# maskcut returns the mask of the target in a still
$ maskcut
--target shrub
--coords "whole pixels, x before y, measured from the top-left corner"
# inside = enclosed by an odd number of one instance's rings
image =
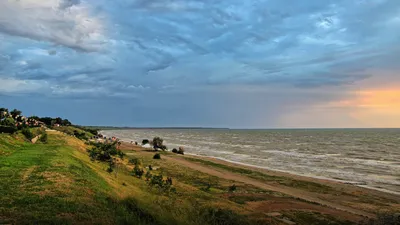
[[[115,165],[114,159],[111,158],[109,161],[109,167],[107,169],[108,174],[109,173],[113,172],[113,167],[114,169]]]
[[[156,153],[153,157],[153,159],[161,159],[161,155],[158,153]]]
[[[1,126],[0,124],[0,133],[7,133],[12,134],[16,132],[18,130],[14,127],[6,126]]]
[[[2,122],[1,120],[1,125],[12,127],[16,126],[15,125],[15,120],[12,118],[5,118]]]
[[[144,173],[143,169],[142,169],[137,165],[136,164],[133,170],[133,175],[139,178],[140,178],[142,177]]]
[[[153,177],[152,175],[150,179],[149,177],[149,185],[153,187],[158,187],[160,191],[161,190],[165,192],[169,192],[171,190],[172,186],[172,178],[168,177],[167,180],[163,180],[163,176],[161,175],[154,175]]]
[[[123,158],[125,154],[121,151],[116,148],[116,144],[115,142],[113,143],[95,143],[91,149],[88,149],[89,155],[90,156],[92,160],[107,161],[111,160],[113,156],[118,156],[121,158]]]
[[[163,176],[161,175],[155,175],[151,177],[149,184],[151,186],[155,186],[162,187],[163,185]]]
[[[85,133],[84,132],[80,132],[76,130],[74,130],[73,134],[75,134],[73,135],[79,139],[84,140],[88,140],[88,138],[87,138]]]
[[[136,158],[131,158],[130,160],[129,158],[129,163],[132,164],[136,165],[140,165],[141,163],[140,159]]]
[[[43,133],[39,139],[39,141],[43,143],[47,143],[48,137],[47,133]]]
[[[150,171],[146,171],[148,172],[145,174],[146,181],[149,181],[152,177],[152,175]]]
[[[149,164],[149,169],[150,171],[153,170],[152,166],[150,165]]]
[[[184,155],[184,148],[183,147],[179,147],[179,149],[177,153],[178,154]]]
[[[150,143],[148,139],[143,139],[142,141],[142,145],[146,145],[146,144]]]
[[[23,129],[22,129],[21,133],[22,131],[22,133],[27,139],[32,140],[34,136],[32,132],[31,132],[29,128],[25,128]]]
[[[178,153],[178,151],[175,147],[172,151],[174,153]]]
[[[233,185],[229,187],[229,192],[233,192],[237,190],[237,187],[234,183]]]
[[[159,148],[164,150],[163,147],[163,139],[162,139],[159,137],[154,137],[153,140],[153,145],[154,149],[155,149]]]

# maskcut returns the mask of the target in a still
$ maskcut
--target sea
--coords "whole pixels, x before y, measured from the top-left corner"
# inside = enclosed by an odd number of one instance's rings
[[[181,146],[185,148],[185,154],[190,154],[211,157],[246,165],[305,176],[319,178],[331,179],[392,193],[400,195],[400,129],[291,129],[257,130],[213,129],[128,129],[124,130],[106,130],[101,133],[109,137],[115,136],[124,141],[140,142],[144,139],[152,139],[157,136],[162,137],[169,150]]]

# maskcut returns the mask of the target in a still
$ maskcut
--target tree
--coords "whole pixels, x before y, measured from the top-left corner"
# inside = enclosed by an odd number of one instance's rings
[[[15,125],[15,120],[12,118],[5,118],[2,122],[1,124],[5,126],[7,126],[14,127]]]
[[[55,119],[55,123],[58,124],[62,125],[63,120],[61,119],[63,118],[58,117]]]
[[[153,141],[153,145],[154,149],[163,148],[163,139],[162,139],[159,137],[154,137]]]
[[[49,117],[43,117],[39,119],[41,120],[40,121],[44,123],[48,126],[51,126],[52,124],[53,119]]]
[[[11,114],[13,118],[15,118],[20,115],[22,114],[22,112],[16,109],[13,110],[9,113]]]
[[[69,126],[73,124],[67,119],[63,119],[61,123],[61,125],[65,126]]]
[[[4,119],[6,116],[7,113],[8,115],[8,109],[6,108],[0,108],[0,120]]]

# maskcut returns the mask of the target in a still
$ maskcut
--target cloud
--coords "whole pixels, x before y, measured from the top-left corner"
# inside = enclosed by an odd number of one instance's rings
[[[43,87],[43,85],[36,81],[19,80],[17,79],[0,77],[0,94],[20,94],[27,93],[25,94],[33,93],[39,90]]]
[[[354,90],[376,85],[382,76],[381,71],[393,74],[389,79],[393,82],[399,81],[399,22],[400,2],[395,0],[354,1],[340,0],[332,2],[313,0],[305,2],[286,0],[253,1],[167,0],[49,0],[45,1],[29,0],[0,0],[0,73],[9,75],[0,77],[8,86],[2,86],[1,93],[37,94],[50,101],[53,97],[96,102],[111,96],[112,100],[104,100],[104,108],[113,105],[115,100],[127,103],[131,101],[144,108],[141,115],[146,116],[145,109],[165,109],[177,116],[170,120],[179,123],[188,123],[192,114],[200,121],[223,125],[257,124],[278,126],[286,118],[294,123],[299,117],[284,116],[286,111],[295,108],[305,119],[307,112],[318,117],[307,109],[317,107],[320,112],[347,119],[336,121],[340,124],[351,124],[350,109],[329,109],[316,106],[349,100]],[[163,103],[158,106],[149,106],[148,102],[155,102],[162,98]],[[184,110],[179,110],[188,102],[193,103]],[[230,116],[223,114],[227,109],[232,112]],[[140,110],[126,106],[127,111]],[[322,116],[319,123],[324,123]]]
[[[81,51],[87,51],[89,52],[101,50],[105,43],[104,30],[100,18],[90,15],[89,5],[84,4],[77,0],[50,0],[46,1],[26,0],[8,0],[0,2],[0,32],[11,35],[27,38],[38,41],[48,41],[52,43],[69,47]]]

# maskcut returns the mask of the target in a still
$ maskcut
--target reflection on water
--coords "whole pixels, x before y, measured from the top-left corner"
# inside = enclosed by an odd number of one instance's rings
[[[398,192],[400,188],[400,129],[340,129],[322,130],[318,129],[302,130],[235,130],[201,129],[139,129],[137,130],[123,130],[103,131],[102,133],[108,136],[116,136],[124,140],[141,142],[142,139],[151,139],[156,136],[162,137],[169,148],[184,146],[187,153],[215,157],[256,166],[285,171],[308,176],[316,176],[365,183],[369,186]]]

